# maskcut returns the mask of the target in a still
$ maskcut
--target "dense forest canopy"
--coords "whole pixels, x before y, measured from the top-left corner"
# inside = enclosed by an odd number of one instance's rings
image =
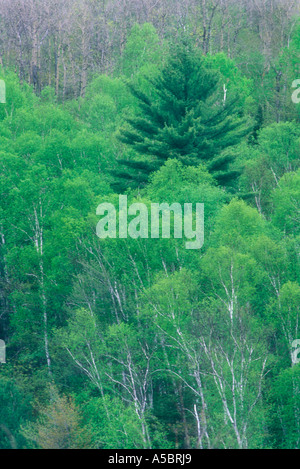
[[[300,308],[300,91],[300,0],[0,0],[0,82],[5,84],[0,93],[0,338],[6,344],[6,361],[0,349],[0,448],[84,449],[183,448],[300,448],[300,366],[298,357]],[[120,193],[127,196],[129,204],[204,204],[204,243],[200,250],[186,250],[185,239],[157,237],[99,238],[96,233],[98,204],[105,203],[118,207]]]

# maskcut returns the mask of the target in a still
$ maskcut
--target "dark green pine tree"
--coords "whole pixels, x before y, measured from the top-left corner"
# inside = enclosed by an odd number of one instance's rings
[[[226,185],[237,176],[235,172],[230,171],[231,156],[221,154],[222,150],[228,147],[239,143],[242,137],[249,133],[249,126],[243,116],[243,110],[238,96],[227,97],[224,101],[223,85],[218,73],[209,69],[204,63],[204,59],[200,52],[193,47],[185,46],[177,46],[171,55],[168,61],[156,79],[148,79],[150,92],[146,94],[136,87],[130,85],[131,91],[138,101],[139,113],[133,118],[128,119],[125,127],[121,129],[119,137],[121,141],[132,147],[135,151],[136,155],[135,159],[119,160],[122,169],[113,173],[119,180],[115,187],[122,191],[127,187],[143,186],[147,181],[150,173],[157,170],[168,158],[176,158],[186,165],[198,165],[203,162],[221,185]]]

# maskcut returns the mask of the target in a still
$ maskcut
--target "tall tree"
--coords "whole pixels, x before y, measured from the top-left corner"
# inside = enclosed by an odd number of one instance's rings
[[[211,69],[206,63],[204,58],[198,50],[186,44],[174,48],[164,67],[156,78],[148,80],[150,88],[147,94],[136,86],[130,85],[131,91],[138,101],[139,112],[133,117],[127,119],[127,126],[121,129],[120,136],[121,141],[132,147],[135,152],[135,158],[128,160],[121,159],[120,163],[126,166],[127,170],[117,173],[120,178],[127,179],[129,185],[144,184],[148,179],[149,174],[156,170],[169,158],[176,158],[185,165],[197,165],[203,162],[221,185],[226,184],[235,177],[236,173],[232,172],[229,167],[232,160],[231,156],[221,154],[224,149],[238,143],[249,130],[249,126],[240,108],[238,94],[226,94],[218,72]],[[143,156],[136,158],[137,153]]]

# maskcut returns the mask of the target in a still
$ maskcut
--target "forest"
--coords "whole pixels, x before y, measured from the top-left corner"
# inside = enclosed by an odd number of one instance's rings
[[[300,449],[300,33],[300,0],[0,0],[0,449]],[[98,237],[99,204],[111,204],[118,214],[120,196],[127,195],[128,205],[149,207],[153,204],[204,204],[204,242],[200,249],[187,249],[186,237],[148,236],[141,228],[138,236]]]

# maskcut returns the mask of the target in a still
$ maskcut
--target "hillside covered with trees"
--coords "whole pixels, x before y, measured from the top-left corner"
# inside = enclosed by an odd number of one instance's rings
[[[300,267],[300,0],[0,0],[0,78],[5,84],[6,102],[0,103],[0,339],[6,343],[6,363],[0,363],[0,449],[215,449],[279,448],[300,450],[300,350]],[[204,243],[201,249],[186,249],[186,239],[161,237],[97,237],[98,205],[107,202],[119,209],[119,195],[127,195],[129,204],[204,204]]]

